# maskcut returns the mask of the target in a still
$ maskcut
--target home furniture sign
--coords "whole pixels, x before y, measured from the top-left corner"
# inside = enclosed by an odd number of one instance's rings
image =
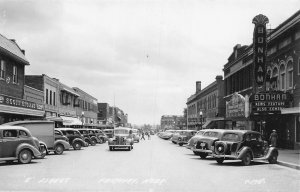
[[[10,106],[19,107],[30,109],[39,110],[43,111],[44,109],[44,108],[43,104],[39,104],[32,102],[24,100],[11,97],[4,95],[0,95],[0,105],[6,105]]]

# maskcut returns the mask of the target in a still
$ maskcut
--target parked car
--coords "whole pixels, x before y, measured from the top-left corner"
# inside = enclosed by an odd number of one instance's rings
[[[80,150],[82,146],[87,147],[85,146],[89,146],[87,145],[89,144],[84,141],[84,137],[80,134],[80,132],[72,128],[56,128],[54,129],[59,131],[68,138],[69,142],[69,143],[73,148],[75,150]]]
[[[140,137],[138,131],[138,129],[131,129],[132,131],[134,142],[139,142],[140,141]]]
[[[223,134],[226,130],[224,129],[212,129],[204,132],[202,137],[198,139],[194,146],[191,150],[196,154],[197,154],[203,159],[205,159],[208,155],[212,155],[213,150],[212,150],[215,143],[217,141],[221,138]]]
[[[233,130],[225,133],[220,140],[216,142],[213,152],[213,156],[215,157],[217,162],[221,164],[225,160],[229,159],[234,160],[241,160],[242,164],[246,166],[250,164],[252,160],[268,160],[271,164],[277,163],[277,159],[279,154],[277,148],[268,146],[267,141],[262,141],[262,135],[258,132],[246,130]]]
[[[194,143],[196,143],[198,139],[202,137],[202,136],[205,131],[206,130],[200,130],[191,138],[190,139],[187,144],[186,147],[188,149],[192,149],[190,148],[194,147]]]
[[[88,131],[90,136],[96,143],[100,143],[100,144],[104,143],[104,139],[102,139],[100,135],[101,135],[101,131],[99,129],[87,128],[87,132]]]
[[[134,140],[133,139],[131,134],[130,136],[130,133],[131,129],[129,128],[123,127],[119,127],[114,129],[114,137],[109,139],[108,144],[110,152],[111,151],[117,149],[128,149],[129,151],[133,149]]]
[[[62,132],[57,130],[54,130],[55,136],[55,140],[64,140],[69,143],[69,139],[65,136],[64,136]]]
[[[178,138],[180,134],[182,131],[183,130],[177,130],[173,131],[173,132],[172,136],[170,140],[173,142],[171,143],[177,144],[178,142]]]
[[[51,152],[55,152],[54,153],[59,155],[63,154],[64,150],[69,150],[70,146],[70,145],[67,141],[60,139],[55,139],[54,123],[53,121],[37,120],[27,120],[23,121],[18,121],[10,122],[3,125],[20,126],[27,128],[33,136],[37,138],[40,142],[42,157],[43,157]]]
[[[184,145],[182,144],[187,144],[190,139],[198,132],[194,130],[185,130],[181,132],[180,131],[178,138],[177,137],[177,142],[179,145],[180,146]]]
[[[88,130],[93,130],[95,134],[99,140],[100,145],[101,144],[106,142],[107,140],[108,142],[108,136],[102,131],[98,129],[90,129]]]
[[[0,128],[0,161],[6,161],[7,163],[11,163],[17,159],[19,163],[24,164],[30,163],[33,157],[36,158],[41,158],[40,147],[39,140],[31,135],[30,131],[27,129],[23,127],[19,126],[15,126],[1,125]]]
[[[103,131],[107,136],[109,138],[113,138],[114,129],[104,129]]]
[[[159,137],[163,139],[168,140],[172,137],[174,132],[176,131],[174,130],[166,130],[166,131],[159,134]]]
[[[95,146],[97,142],[96,136],[92,134],[90,134],[89,130],[85,128],[77,128],[79,129],[75,129],[80,132],[81,135],[83,135],[84,139],[85,142],[89,144],[87,145]]]

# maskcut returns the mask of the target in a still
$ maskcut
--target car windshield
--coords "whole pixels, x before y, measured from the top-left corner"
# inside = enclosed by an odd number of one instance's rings
[[[227,141],[241,141],[241,138],[237,135],[239,134],[231,133],[226,133],[222,138],[222,140]]]
[[[207,132],[206,132],[202,135],[209,137],[218,137],[218,132],[209,131]]]
[[[117,129],[119,130],[114,130],[114,133],[117,134],[129,134],[129,131],[125,129]]]

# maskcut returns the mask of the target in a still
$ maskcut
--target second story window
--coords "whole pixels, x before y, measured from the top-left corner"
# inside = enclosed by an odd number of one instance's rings
[[[46,104],[48,104],[48,89],[46,89]]]
[[[50,95],[49,102],[51,106],[52,104],[52,90],[50,90],[50,92],[49,97]]]
[[[13,66],[13,83],[17,84],[18,82],[18,74],[17,67],[15,66]]]
[[[56,103],[56,95],[54,91],[53,93],[53,104],[55,107]]]
[[[5,79],[5,74],[6,68],[5,61],[1,60],[0,71],[0,78]]]

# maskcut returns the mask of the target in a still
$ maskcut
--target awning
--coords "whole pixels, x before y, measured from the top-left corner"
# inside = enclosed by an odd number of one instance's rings
[[[54,117],[50,116],[45,118],[50,121],[60,122],[63,122],[63,119],[60,117]]]
[[[300,107],[294,107],[292,108],[285,108],[281,109],[281,114],[295,114],[300,113]]]
[[[69,89],[65,87],[64,88],[63,86],[62,91],[65,91],[78,97],[80,96],[80,95]]]
[[[61,117],[63,121],[63,125],[71,126],[72,125],[82,125],[82,122],[78,119],[73,117],[61,116],[59,117]]]

